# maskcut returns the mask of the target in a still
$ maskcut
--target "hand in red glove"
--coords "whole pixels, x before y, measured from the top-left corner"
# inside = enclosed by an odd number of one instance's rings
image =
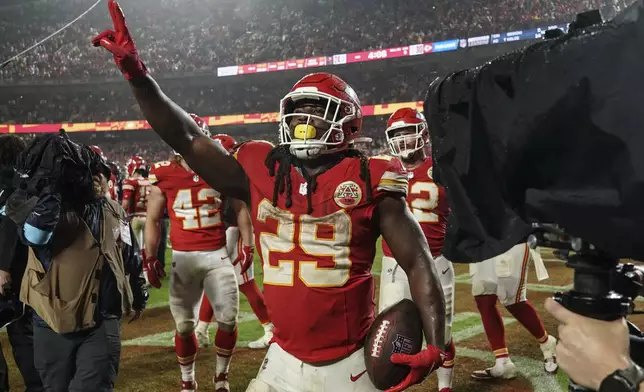
[[[145,275],[147,281],[152,287],[159,288],[162,286],[161,279],[166,276],[166,274],[160,261],[155,257],[147,257],[145,251],[146,250],[142,250],[143,264],[143,271]]]
[[[133,78],[147,75],[148,71],[143,63],[140,59],[136,48],[127,26],[124,15],[118,3],[113,0],[108,0],[108,7],[115,30],[107,30],[92,39],[92,43],[95,47],[102,46],[114,55],[114,60],[119,69],[123,74],[125,78],[129,80]]]
[[[234,260],[233,265],[241,263],[241,274],[243,274],[251,267],[254,257],[254,246],[244,245],[243,244],[242,248],[238,254],[236,259]]]
[[[444,352],[433,346],[428,345],[427,348],[414,355],[400,354],[396,353],[391,355],[391,362],[395,364],[407,366],[411,368],[410,372],[406,378],[399,384],[386,390],[385,392],[401,392],[413,385],[422,382],[428,375],[439,367],[443,363],[445,356]]]

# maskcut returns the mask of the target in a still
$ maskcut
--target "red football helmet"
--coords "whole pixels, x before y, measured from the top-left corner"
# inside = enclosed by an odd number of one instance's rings
[[[401,108],[392,114],[387,123],[386,138],[392,155],[398,157],[405,159],[409,158],[414,153],[429,144],[428,126],[424,115],[415,109],[409,108]],[[410,132],[396,132],[404,128],[412,131]]]
[[[212,135],[212,139],[219,142],[229,153],[232,152],[237,143],[236,144],[236,140],[232,137],[226,134],[218,134],[213,136]]]
[[[208,126],[206,121],[200,117],[195,114],[191,113],[189,115],[195,122],[199,127],[200,129],[206,136],[211,137],[211,133]]]
[[[106,157],[103,152],[101,148],[96,145],[90,145],[89,147],[102,158],[102,159],[107,160]]]
[[[134,174],[136,170],[145,169],[146,165],[145,161],[142,157],[138,156],[132,156],[128,162],[127,167],[127,171],[128,177],[132,177]]]
[[[358,136],[362,125],[362,115],[360,102],[354,90],[345,82],[337,76],[327,73],[315,73],[306,76],[296,83],[289,93],[280,102],[280,144],[289,145],[291,153],[300,159],[311,159],[323,154],[347,149],[351,141]],[[322,106],[323,111],[311,113],[295,113],[298,101],[303,101],[318,103]],[[310,124],[312,119],[320,120],[329,124],[329,128],[322,133]],[[291,130],[290,122],[294,117],[306,119]]]

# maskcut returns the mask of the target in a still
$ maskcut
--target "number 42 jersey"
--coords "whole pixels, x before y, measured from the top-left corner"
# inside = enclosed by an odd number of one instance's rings
[[[166,204],[170,221],[170,238],[173,250],[182,251],[204,251],[220,249],[226,245],[226,238],[221,209],[222,201],[220,193],[214,190],[199,176],[192,172],[187,170],[175,161],[163,161],[155,164],[151,170],[148,178],[152,184],[160,188],[166,198]]]
[[[314,363],[344,358],[363,346],[364,339],[374,319],[374,286],[371,268],[375,254],[376,242],[380,234],[377,223],[372,221],[379,201],[387,195],[404,196],[407,191],[407,176],[400,162],[389,157],[368,160],[372,188],[368,191],[366,182],[360,178],[361,167],[360,158],[346,158],[317,177],[317,188],[312,194],[312,213],[307,212],[307,183],[296,167],[290,167],[292,205],[286,206],[286,193],[280,193],[276,207],[272,202],[276,177],[271,176],[263,161],[273,147],[268,142],[249,142],[241,145],[236,154],[237,159],[249,178],[251,197],[251,211],[256,239],[256,246],[263,261],[265,301],[274,327],[274,339],[285,351],[305,362]],[[368,201],[368,193],[372,194],[372,199]]]

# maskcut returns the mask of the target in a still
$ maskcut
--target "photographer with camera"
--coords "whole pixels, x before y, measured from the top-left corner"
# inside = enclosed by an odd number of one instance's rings
[[[13,350],[13,356],[24,381],[26,392],[39,392],[44,391],[43,385],[37,370],[34,365],[33,344],[32,311],[30,307],[19,302],[18,297],[20,285],[27,263],[27,247],[21,243],[17,234],[16,224],[6,216],[0,215],[0,249],[2,253],[0,257],[0,327],[6,326],[7,333]],[[24,141],[15,135],[2,135],[0,139],[0,208],[3,208],[6,200],[13,192],[14,166],[19,155],[26,147]],[[4,356],[0,349],[0,392],[5,392],[9,390],[9,382],[7,365]]]
[[[20,292],[20,299],[34,309],[34,345],[35,365],[48,392],[112,391],[117,376],[120,356],[120,319],[125,314],[133,314],[131,321],[138,319],[145,307],[147,294],[138,247],[124,211],[117,202],[105,197],[110,171],[103,159],[87,146],[81,146],[69,140],[65,133],[42,136],[33,141],[21,156],[17,164],[18,182],[17,190],[8,198],[5,214],[18,224],[18,235],[29,248],[28,261]]]

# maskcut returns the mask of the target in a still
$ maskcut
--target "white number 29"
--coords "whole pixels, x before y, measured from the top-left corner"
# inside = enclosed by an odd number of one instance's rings
[[[216,226],[222,223],[219,209],[221,204],[220,195],[217,191],[209,188],[203,188],[198,193],[198,201],[203,202],[213,199],[212,203],[205,204],[197,208],[193,207],[192,191],[189,189],[182,189],[178,191],[173,205],[173,209],[177,217],[183,220],[183,230],[191,230],[208,228]]]
[[[299,236],[296,243],[296,224],[293,213],[276,208],[267,200],[263,200],[258,207],[257,219],[262,222],[272,219],[278,222],[276,232],[272,233],[265,232],[259,233],[259,238],[264,266],[264,284],[283,286],[293,286],[296,273],[303,283],[309,287],[342,287],[349,279],[352,262],[349,257],[350,250],[349,245],[351,238],[351,219],[345,211],[341,210],[323,217],[313,217],[309,215],[301,215],[299,221]],[[307,254],[300,259],[294,261],[290,255],[285,255],[279,259],[277,267],[270,265],[270,258],[271,252],[280,253],[288,253],[294,250],[297,245]],[[334,234],[329,238],[318,238],[318,230],[325,226],[331,226]],[[321,257],[331,257],[334,263],[334,267],[319,267],[317,259]],[[296,265],[300,268],[296,272]]]
[[[410,188],[410,195],[425,195],[428,197],[418,197],[411,201],[410,204],[411,209],[414,216],[419,223],[434,223],[439,222],[439,216],[431,211],[438,207],[439,201],[439,188],[434,182],[415,182]]]

